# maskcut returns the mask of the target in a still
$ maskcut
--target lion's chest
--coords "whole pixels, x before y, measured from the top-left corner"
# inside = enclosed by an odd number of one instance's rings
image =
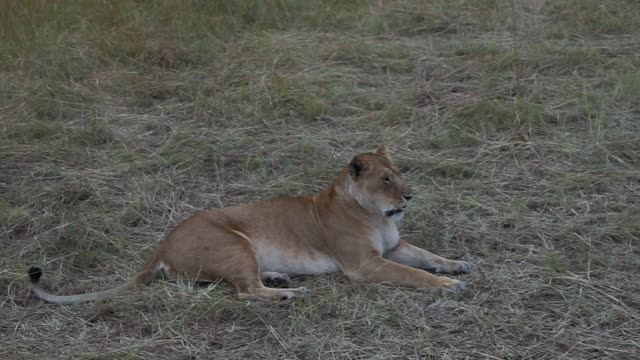
[[[384,254],[398,245],[400,239],[399,237],[399,233],[396,226],[394,222],[389,222],[378,226],[377,229],[378,230],[374,241],[378,251],[382,254]]]

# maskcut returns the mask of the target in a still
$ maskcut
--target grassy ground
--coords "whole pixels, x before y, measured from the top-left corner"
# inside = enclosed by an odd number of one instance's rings
[[[640,203],[640,4],[636,1],[557,0],[351,1],[92,1],[3,0],[0,22],[0,358],[363,358],[459,359],[464,358],[628,359],[640,353]],[[227,206],[276,196],[313,193],[322,189],[355,153],[372,149],[385,142],[417,193],[400,230],[405,239],[443,255],[473,262],[476,272],[462,276],[471,287],[460,295],[437,297],[413,290],[352,282],[340,274],[297,279],[316,294],[307,301],[272,303],[238,301],[224,282],[207,287],[162,282],[112,301],[68,306],[48,306],[30,294],[24,272],[31,263],[46,268],[46,286],[63,295],[118,285],[138,270],[157,242],[179,221],[199,208]]]

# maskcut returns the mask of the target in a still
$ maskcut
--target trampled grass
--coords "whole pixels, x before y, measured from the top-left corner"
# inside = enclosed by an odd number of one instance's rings
[[[640,264],[640,74],[640,6],[635,0],[608,1],[407,1],[141,1],[87,2],[7,0],[1,4],[0,25],[0,358],[434,358],[628,359],[640,354],[640,286],[636,274]],[[242,302],[224,282],[208,286],[163,282],[107,302],[64,306],[48,306],[30,294],[24,270],[33,263],[45,267],[45,285],[60,295],[113,287],[137,272],[158,241],[179,221],[200,208],[226,206],[283,195],[309,194],[321,190],[355,153],[372,149],[385,142],[417,193],[401,226],[402,237],[441,255],[473,262],[476,271],[462,277],[471,285],[464,293],[442,297],[385,285],[356,283],[339,274],[295,279],[315,292],[309,300],[289,303]]]

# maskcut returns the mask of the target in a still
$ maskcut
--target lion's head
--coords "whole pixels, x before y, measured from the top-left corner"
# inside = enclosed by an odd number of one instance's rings
[[[347,182],[347,190],[356,200],[360,205],[372,213],[387,216],[398,222],[403,218],[403,210],[412,196],[411,190],[405,180],[400,176],[399,169],[393,165],[386,146],[382,144],[375,153],[365,153],[355,156],[348,165],[349,178]]]

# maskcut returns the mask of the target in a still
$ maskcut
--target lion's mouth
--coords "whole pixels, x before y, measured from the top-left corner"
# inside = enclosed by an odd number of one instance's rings
[[[390,217],[396,214],[402,213],[403,211],[403,209],[392,209],[394,210],[389,210],[385,212],[385,215],[388,217]]]

